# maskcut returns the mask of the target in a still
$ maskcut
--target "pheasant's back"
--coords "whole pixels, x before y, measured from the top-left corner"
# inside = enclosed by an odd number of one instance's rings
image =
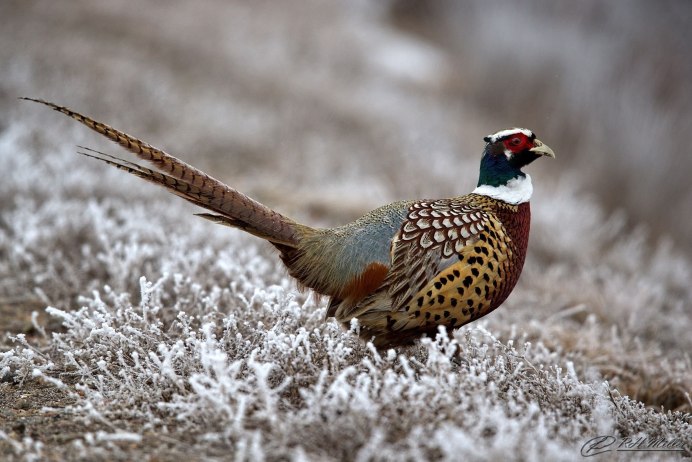
[[[378,288],[388,272],[391,260],[390,251],[392,241],[406,217],[411,201],[401,201],[392,203],[376,209],[351,223],[340,227],[325,229],[312,229],[303,235],[297,248],[276,245],[281,252],[281,257],[288,268],[290,274],[304,286],[310,288],[323,295],[331,296],[332,300],[353,299],[361,298]]]

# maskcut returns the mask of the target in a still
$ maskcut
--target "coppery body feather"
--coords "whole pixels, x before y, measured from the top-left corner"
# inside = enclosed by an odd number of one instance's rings
[[[505,300],[517,282],[524,262],[529,233],[530,211],[522,167],[541,155],[555,156],[526,129],[506,130],[487,138],[477,193],[449,199],[396,202],[374,210],[349,225],[327,229],[317,229],[297,223],[163,151],[133,137],[64,107],[41,100],[25,98],[48,106],[76,120],[114,141],[161,171],[154,170],[92,150],[83,153],[158,185],[195,204],[214,212],[199,215],[215,222],[239,228],[267,240],[277,248],[291,275],[302,285],[331,298],[327,314],[347,326],[354,317],[360,321],[362,337],[380,347],[407,344],[424,334],[434,335],[439,325],[453,329],[488,314]]]

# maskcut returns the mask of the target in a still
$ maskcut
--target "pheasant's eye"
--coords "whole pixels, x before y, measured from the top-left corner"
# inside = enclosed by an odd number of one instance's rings
[[[516,154],[526,148],[530,147],[530,141],[528,137],[521,133],[516,133],[518,134],[513,134],[509,137],[504,139],[503,143],[506,150]]]

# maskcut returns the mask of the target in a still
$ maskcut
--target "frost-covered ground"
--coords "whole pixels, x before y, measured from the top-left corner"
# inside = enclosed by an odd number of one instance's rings
[[[467,80],[454,51],[394,28],[384,6],[363,1],[329,5],[324,2],[296,2],[282,9],[273,2],[172,2],[135,11],[119,3],[11,1],[0,6],[0,166],[0,329],[5,333],[0,340],[0,458],[35,460],[279,460],[499,460],[578,460],[584,444],[593,437],[656,438],[689,449],[692,445],[692,318],[692,263],[687,242],[660,231],[668,215],[665,178],[651,186],[651,221],[636,221],[626,207],[630,197],[604,196],[608,185],[592,186],[604,167],[646,174],[647,142],[627,166],[598,163],[598,175],[585,168],[589,142],[570,150],[574,134],[561,131],[553,114],[542,118],[532,112],[527,123],[558,153],[557,161],[530,167],[536,189],[529,256],[520,283],[501,309],[458,332],[405,349],[378,352],[324,318],[326,302],[296,291],[269,246],[250,236],[193,217],[194,208],[154,188],[75,154],[77,143],[120,155],[123,151],[56,113],[14,98],[25,94],[64,103],[164,148],[289,215],[317,225],[342,223],[393,199],[461,194],[473,188],[483,136],[508,124],[502,107],[489,109],[473,72]],[[681,453],[610,453],[621,460],[675,459]],[[581,121],[583,107],[563,110]],[[657,137],[671,128],[663,122],[652,131]],[[679,183],[681,205],[691,190]],[[690,230],[686,213],[677,226]]]

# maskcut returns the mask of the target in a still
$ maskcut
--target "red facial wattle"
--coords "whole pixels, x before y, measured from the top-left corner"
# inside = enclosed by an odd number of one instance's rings
[[[515,154],[530,149],[534,146],[533,141],[529,137],[522,133],[517,133],[502,141],[506,150],[508,150]]]

